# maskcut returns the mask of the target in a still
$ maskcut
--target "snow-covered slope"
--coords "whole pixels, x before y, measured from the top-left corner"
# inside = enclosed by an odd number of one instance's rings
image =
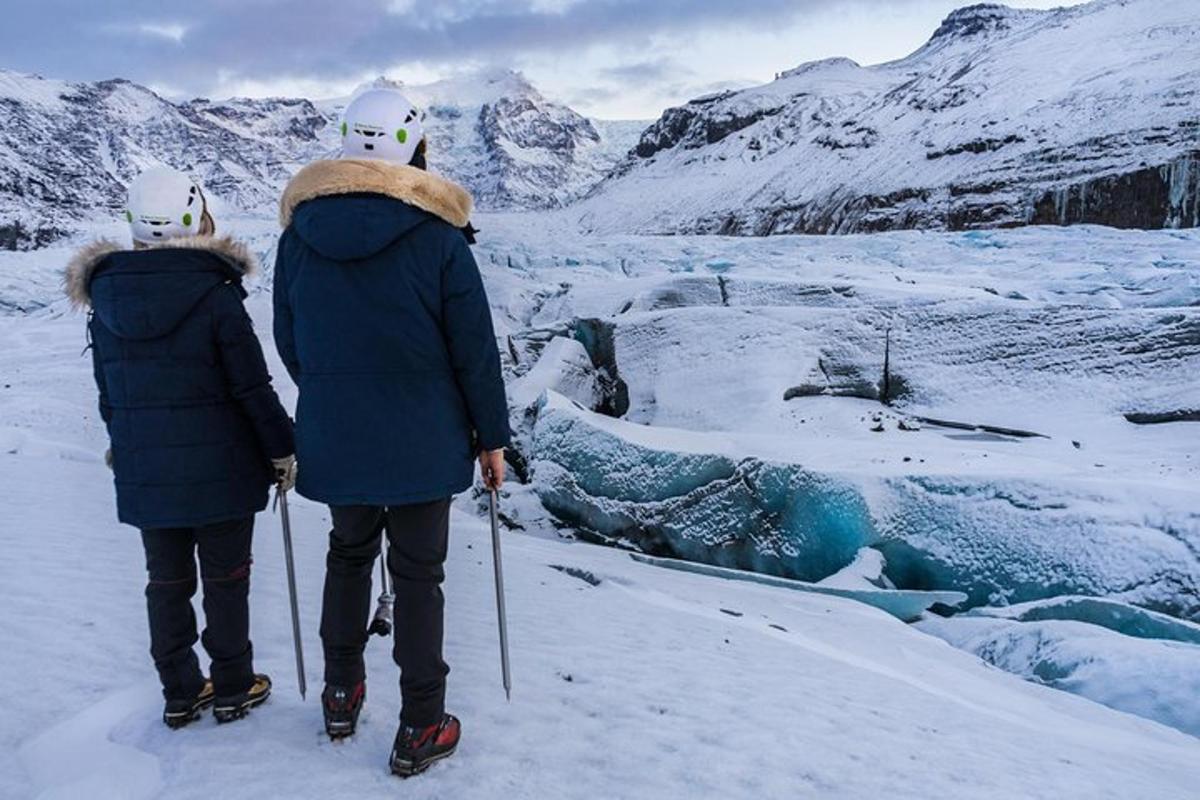
[[[270,215],[287,179],[304,163],[337,152],[338,134],[334,120],[343,103],[287,99],[195,100],[176,104],[123,79],[93,83],[68,83],[0,70],[0,249],[24,249],[45,245],[91,221],[120,214],[128,181],[148,165],[163,163],[192,172],[208,189],[220,218],[225,212]],[[584,193],[627,153],[641,128],[639,123],[593,122],[565,106],[543,98],[521,74],[511,72],[489,72],[405,89],[430,111],[430,167],[464,183],[482,208],[542,208],[559,206]]]
[[[764,86],[700,98],[666,112],[644,135],[619,172],[595,190],[594,197],[571,211],[585,230],[748,233],[873,231],[901,228],[961,229],[1035,223],[1093,222],[1121,227],[1191,227],[1200,222],[1200,4],[1178,0],[1095,0],[1084,5],[1050,11],[1016,10],[994,4],[971,6],[952,13],[922,48],[901,61],[865,68],[845,58],[804,64]]]
[[[117,524],[87,358],[80,358],[83,316],[52,310],[0,319],[0,483],[6,496],[0,524],[0,642],[0,796],[8,798],[262,798],[266,797],[573,798],[764,798],[1021,800],[1189,798],[1200,781],[1200,741],[1162,725],[1006,675],[873,608],[843,599],[656,569],[613,549],[512,533],[503,537],[515,692],[506,705],[500,685],[488,532],[465,497],[454,514],[446,589],[449,709],[464,719],[464,740],[456,756],[401,786],[384,765],[397,721],[398,689],[388,641],[373,639],[366,649],[370,691],[357,737],[334,745],[324,737],[317,697],[322,666],[318,627],[328,514],[324,507],[297,498],[292,512],[310,693],[306,704],[296,694],[278,520],[266,512],[258,518],[251,603],[256,666],[275,677],[275,696],[241,723],[218,727],[209,717],[180,733],[165,729],[144,626],[143,559],[136,532]],[[269,298],[256,292],[249,301],[260,335],[270,337]],[[290,408],[295,393],[266,340],[272,368]],[[49,252],[21,255],[28,274],[57,263]],[[506,516],[520,500],[515,491],[501,500]],[[484,267],[490,279],[504,279],[504,267]]]

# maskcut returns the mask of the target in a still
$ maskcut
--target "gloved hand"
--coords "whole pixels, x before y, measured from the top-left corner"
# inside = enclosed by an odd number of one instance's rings
[[[111,470],[113,469],[113,455],[112,448],[110,447],[105,450],[104,456],[104,461],[106,466]]]
[[[291,490],[295,487],[297,476],[297,462],[294,454],[278,459],[273,459],[272,462],[275,472],[276,482],[280,489],[286,492]]]
[[[505,478],[505,471],[504,448],[490,451],[481,451],[478,457],[480,468],[480,472],[485,488],[489,490],[499,490]]]

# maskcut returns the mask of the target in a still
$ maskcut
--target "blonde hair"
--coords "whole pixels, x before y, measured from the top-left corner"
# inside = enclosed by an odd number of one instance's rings
[[[199,232],[198,235],[205,236],[210,236],[216,233],[215,221],[205,205],[202,212]]]
[[[201,217],[198,235],[205,236],[210,236],[216,233],[215,221],[210,212],[203,189],[197,185],[199,195],[201,203]]]

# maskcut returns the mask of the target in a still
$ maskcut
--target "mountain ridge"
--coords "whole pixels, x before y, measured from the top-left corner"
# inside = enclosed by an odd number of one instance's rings
[[[643,134],[628,157],[572,211],[581,230],[620,233],[769,235],[775,233],[842,233],[911,228],[955,230],[1037,224],[1099,223],[1119,227],[1196,227],[1200,219],[1200,6],[1147,0],[1096,0],[1087,4],[1051,10],[1014,9],[994,3],[953,10],[920,48],[896,61],[864,67],[847,58],[824,59],[786,70],[768,84],[703,97],[667,110]]]
[[[125,78],[76,83],[0,69],[0,249],[31,249],[70,235],[87,222],[103,216],[117,217],[123,208],[125,187],[140,170],[161,163],[190,172],[204,185],[217,213],[270,213],[288,179],[302,164],[336,154],[338,147],[337,116],[345,100],[319,101],[287,97],[171,100]],[[484,210],[551,208],[564,206],[601,178],[622,156],[636,134],[631,126],[591,120],[544,96],[520,73],[495,70],[427,85],[403,86],[427,110],[431,168],[463,184]]]

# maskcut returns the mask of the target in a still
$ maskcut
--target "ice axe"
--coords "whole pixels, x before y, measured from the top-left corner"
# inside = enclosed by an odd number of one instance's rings
[[[306,683],[295,574],[292,540],[286,490],[281,485],[277,490],[275,500],[280,512],[291,615],[298,684],[299,690],[302,700],[306,699]]]
[[[511,679],[507,632],[507,627],[499,530],[497,508],[497,491],[493,488],[489,491],[490,503],[490,516],[496,595],[503,686],[505,691],[507,700],[511,702]]]
[[[387,546],[381,546],[380,559],[381,591],[377,601],[377,606],[368,630],[368,635],[378,635],[382,637],[391,635],[394,601],[394,595],[390,589],[387,562]]]

